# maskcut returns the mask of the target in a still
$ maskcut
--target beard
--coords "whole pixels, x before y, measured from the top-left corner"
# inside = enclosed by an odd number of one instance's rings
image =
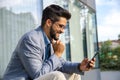
[[[58,32],[53,29],[53,26],[51,26],[50,31],[50,35],[51,39],[58,40],[59,40],[59,36],[58,38],[56,35]]]

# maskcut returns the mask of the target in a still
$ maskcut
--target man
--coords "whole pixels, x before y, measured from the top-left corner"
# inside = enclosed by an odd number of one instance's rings
[[[85,70],[86,71],[87,71],[93,68],[95,63],[95,59],[88,61],[88,59],[84,59],[81,63],[74,63],[66,61],[61,57],[65,48],[64,44],[59,40],[59,37],[62,32],[63,34],[67,21],[68,20],[69,20],[71,16],[71,14],[66,10],[57,5],[50,5],[43,10],[42,21],[41,26],[36,29],[29,32],[24,35],[20,40],[16,48],[13,53],[12,57],[4,75],[3,79],[6,80],[67,80],[69,79],[74,80],[73,77],[79,79],[79,77],[75,75],[78,74],[83,74]],[[87,67],[88,63],[89,61],[89,67]],[[76,73],[73,75],[71,74]]]

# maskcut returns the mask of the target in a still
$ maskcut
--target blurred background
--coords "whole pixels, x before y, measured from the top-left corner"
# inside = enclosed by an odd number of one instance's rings
[[[69,61],[76,62],[80,62],[86,57],[90,59],[93,57],[94,53],[95,52],[99,50],[100,52],[99,51],[100,54],[96,56],[96,62],[95,67],[93,70],[85,72],[85,76],[82,76],[82,80],[120,80],[120,26],[119,21],[120,13],[120,9],[119,11],[120,5],[120,1],[118,0],[0,0],[0,79],[2,80],[2,77],[11,57],[12,53],[14,50],[19,40],[23,34],[33,29],[37,28],[41,24],[41,20],[42,10],[47,6],[51,4],[56,4],[68,10],[69,10],[72,15],[71,19],[69,20],[65,29],[65,33],[60,36],[60,38],[66,46],[63,57],[67,60]]]
[[[100,62],[101,76],[101,80],[120,80],[120,8],[119,10],[120,6],[120,1],[118,0],[96,0],[96,8],[97,18],[98,34],[99,48],[101,52],[100,57]]]

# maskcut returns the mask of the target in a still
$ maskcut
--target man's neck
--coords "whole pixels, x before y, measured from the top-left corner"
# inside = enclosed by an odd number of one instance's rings
[[[51,39],[50,34],[50,30],[46,27],[48,26],[43,26],[43,30],[47,36],[50,41]]]

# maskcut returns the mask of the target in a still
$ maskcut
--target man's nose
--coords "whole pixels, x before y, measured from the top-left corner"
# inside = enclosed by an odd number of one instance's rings
[[[63,34],[65,29],[61,28],[60,30],[61,34],[62,32]]]

